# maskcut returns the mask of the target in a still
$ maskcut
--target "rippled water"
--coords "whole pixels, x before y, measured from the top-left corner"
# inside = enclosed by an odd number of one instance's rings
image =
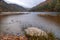
[[[58,37],[60,38],[60,23],[57,22],[60,22],[58,19],[60,18],[59,16],[59,18],[55,17],[51,17],[47,16],[48,17],[43,16],[39,16],[37,15],[43,13],[44,15],[44,12],[36,13],[37,12],[33,13],[31,12],[30,14],[20,15],[16,15],[4,16],[1,20],[0,18],[0,23],[1,27],[0,25],[1,29],[2,33],[3,32],[16,34],[19,33],[21,34],[22,32],[22,28],[25,27],[38,27],[43,30],[45,31],[52,32]],[[45,13],[47,13],[46,11]]]

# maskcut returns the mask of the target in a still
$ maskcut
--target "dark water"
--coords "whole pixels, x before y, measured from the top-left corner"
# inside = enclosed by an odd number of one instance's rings
[[[15,34],[20,33],[21,35],[22,31],[22,28],[25,27],[38,27],[43,30],[46,31],[54,33],[56,36],[60,38],[60,22],[59,24],[60,21],[58,20],[60,17],[58,18],[59,17],[52,17],[46,16],[48,17],[42,16],[38,16],[38,14],[42,14],[40,13],[44,14],[49,12],[39,12],[41,13],[33,12],[34,13],[30,12],[29,14],[21,15],[14,15],[6,16],[1,19],[0,20],[1,24],[0,22],[1,27],[0,25],[1,29],[1,32],[11,33]],[[57,14],[53,15],[55,16]]]

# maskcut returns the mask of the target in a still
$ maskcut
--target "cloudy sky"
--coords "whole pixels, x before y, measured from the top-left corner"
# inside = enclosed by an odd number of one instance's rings
[[[16,4],[22,6],[26,8],[31,8],[35,6],[44,1],[46,0],[3,0],[9,4]]]

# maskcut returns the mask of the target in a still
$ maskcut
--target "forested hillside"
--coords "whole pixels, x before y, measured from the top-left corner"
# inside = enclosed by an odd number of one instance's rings
[[[56,12],[60,12],[60,0],[48,0],[32,8],[30,11],[46,11],[51,12],[52,11]]]

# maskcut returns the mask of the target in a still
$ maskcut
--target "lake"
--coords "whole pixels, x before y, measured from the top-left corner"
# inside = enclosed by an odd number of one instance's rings
[[[0,16],[0,26],[1,30],[0,28],[1,32],[3,32],[10,33],[15,34],[15,35],[19,33],[22,34],[22,28],[25,27],[23,28],[28,27],[37,27],[45,31],[51,32],[55,34],[56,37],[60,38],[60,17],[57,17],[56,14],[56,12],[53,16],[39,16],[38,14],[42,14],[51,13],[51,15],[52,15],[53,12],[30,12],[29,14],[25,14],[19,15],[21,14],[17,15],[10,15]]]

